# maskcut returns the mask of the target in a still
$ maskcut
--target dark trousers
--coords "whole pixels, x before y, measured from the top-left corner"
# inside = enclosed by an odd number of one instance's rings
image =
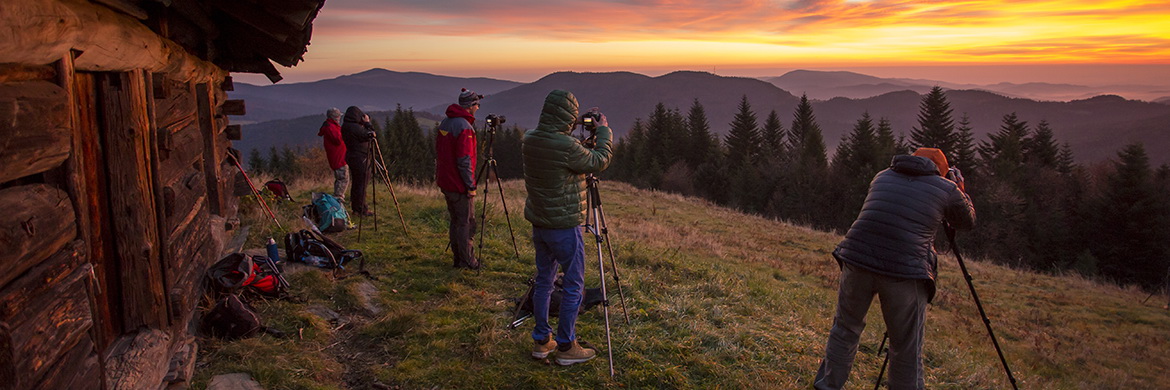
[[[453,265],[457,266],[478,267],[478,262],[474,257],[474,253],[472,247],[473,239],[476,229],[476,223],[474,213],[474,205],[472,199],[465,193],[443,192],[447,205],[450,217],[449,238],[453,255]]]
[[[353,158],[347,157],[347,163],[350,169],[350,173],[352,184],[350,191],[350,196],[351,210],[355,213],[361,214],[369,211],[366,202],[366,191],[370,178],[369,165],[369,161],[367,157],[357,157]]]

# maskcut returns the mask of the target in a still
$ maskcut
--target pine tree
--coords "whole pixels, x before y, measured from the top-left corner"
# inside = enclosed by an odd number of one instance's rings
[[[763,145],[765,149],[765,154],[778,159],[785,154],[784,133],[783,125],[776,111],[772,110],[765,121],[765,123],[761,133]]]
[[[275,146],[270,146],[268,161],[265,165],[265,172],[274,175],[286,169],[286,165],[280,154]]]
[[[982,164],[990,175],[996,176],[1010,183],[1015,183],[1015,179],[1020,176],[1020,170],[1024,162],[1024,145],[1029,135],[1029,130],[1026,121],[1020,121],[1014,112],[1004,116],[1002,125],[997,133],[988,135],[989,140],[982,142],[978,150],[982,158]]]
[[[250,150],[248,162],[249,170],[253,172],[265,172],[266,170],[265,161],[256,148],[253,148]]]
[[[1065,142],[1061,147],[1057,159],[1056,167],[1059,172],[1063,174],[1068,175],[1072,173],[1075,167],[1075,162],[1071,148],[1068,142]]]
[[[1046,120],[1041,120],[1036,126],[1030,137],[1025,140],[1024,147],[1025,161],[1043,167],[1054,168],[1057,166],[1060,150],[1054,138],[1054,134]]]
[[[872,119],[866,111],[855,125],[850,133],[844,136],[836,151],[832,163],[833,175],[829,178],[836,190],[824,195],[832,198],[836,207],[832,216],[822,216],[823,219],[833,218],[832,227],[843,232],[852,222],[866,195],[870,179],[888,163],[888,159],[882,159],[878,144],[878,137],[874,128]]]
[[[874,157],[882,164],[878,166],[888,166],[894,155],[905,152],[899,152],[899,142],[895,139],[890,121],[886,116],[879,119],[876,132],[876,145],[877,155]]]
[[[673,110],[668,110],[663,103],[659,102],[645,124],[645,129],[649,138],[656,141],[648,144],[650,155],[659,166],[665,167],[671,165],[676,159],[681,157],[680,147],[683,141],[682,136],[683,128],[676,128],[681,120],[674,119],[679,115]]]
[[[687,143],[686,160],[688,164],[692,169],[696,169],[707,161],[717,149],[718,145],[717,141],[710,131],[710,126],[703,107],[697,98],[689,110],[686,121],[687,131]]]
[[[794,119],[789,132],[790,150],[799,168],[809,170],[821,170],[827,167],[826,148],[823,139],[822,131],[816,121],[811,104],[806,95],[802,95],[800,102],[794,113]]]
[[[1156,194],[1148,157],[1141,143],[1129,144],[1118,153],[1119,161],[1114,163],[1115,173],[1107,178],[1108,185],[1101,199],[1098,211],[1097,238],[1094,242],[1094,254],[1099,260],[1102,273],[1123,283],[1138,283],[1150,288],[1161,282],[1166,268],[1166,247],[1164,243],[1167,231],[1166,214],[1160,194]]]
[[[737,168],[745,163],[750,164],[759,161],[761,138],[756,117],[745,94],[743,96],[739,105],[739,110],[730,125],[730,129],[724,141],[726,145],[730,163],[733,168]]]
[[[964,113],[961,117],[955,133],[955,141],[953,153],[947,155],[949,165],[965,170],[965,173],[976,173],[975,167],[977,160],[976,144],[973,133],[968,114]]]
[[[920,111],[918,115],[918,126],[911,129],[911,146],[916,147],[931,147],[940,149],[948,156],[955,152],[957,140],[954,133],[954,126],[952,118],[952,110],[941,87],[935,86],[924,96],[920,105]]]

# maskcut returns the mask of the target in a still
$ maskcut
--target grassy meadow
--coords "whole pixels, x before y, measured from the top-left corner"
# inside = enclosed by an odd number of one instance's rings
[[[623,323],[620,297],[608,274],[615,378],[608,375],[601,306],[578,317],[578,335],[600,349],[598,360],[565,368],[530,358],[532,319],[509,331],[514,301],[528,289],[524,282],[534,272],[531,227],[523,218],[524,190],[522,180],[503,183],[520,256],[514,252],[495,186],[476,199],[477,215],[484,196],[490,200],[481,271],[455,270],[446,250],[447,210],[437,187],[396,184],[395,190],[410,231],[405,235],[386,187],[377,187],[378,232],[366,217],[359,242],[357,229],[333,235],[340,243],[365,252],[372,279],[359,276],[335,279],[326,271],[290,266],[293,299],[255,303],[268,326],[287,332],[285,339],[265,336],[232,342],[209,339],[202,342],[195,386],[202,389],[213,375],[247,371],[267,389],[654,388],[809,388],[823,351],[834,310],[838,268],[830,253],[841,236],[735,212],[698,199],[636,189],[623,183],[601,182],[601,190],[631,323]],[[1021,389],[1156,389],[1170,384],[1170,312],[1163,310],[1165,295],[1140,303],[1148,294],[1072,276],[1054,276],[1016,270],[970,259],[966,262]],[[939,291],[927,315],[925,356],[928,389],[998,389],[1011,388],[954,258],[945,254],[940,260]],[[871,388],[882,360],[876,353],[884,327],[876,302],[872,307],[848,388]],[[246,198],[240,209],[252,233],[246,248],[260,248],[267,237],[282,237]],[[587,286],[599,285],[594,239],[586,235]],[[299,204],[275,205],[285,227],[298,226]],[[325,191],[325,180],[298,186]],[[299,190],[297,199],[307,203],[308,192]]]

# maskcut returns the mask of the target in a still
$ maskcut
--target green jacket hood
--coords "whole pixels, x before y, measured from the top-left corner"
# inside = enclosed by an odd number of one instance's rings
[[[556,133],[571,134],[577,118],[579,105],[577,100],[574,95],[570,92],[562,90],[554,90],[547,95],[542,110],[536,130]]]

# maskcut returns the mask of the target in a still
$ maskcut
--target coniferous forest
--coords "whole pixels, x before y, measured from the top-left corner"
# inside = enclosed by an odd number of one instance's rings
[[[1003,113],[1001,124],[984,139],[975,139],[967,113],[953,113],[943,89],[936,87],[922,97],[916,126],[909,129],[892,129],[889,120],[862,111],[835,151],[828,151],[809,98],[803,96],[791,112],[756,113],[746,96],[736,103],[739,110],[730,124],[711,124],[698,100],[688,107],[668,107],[660,103],[614,144],[615,158],[601,179],[623,181],[644,188],[696,196],[750,213],[840,233],[848,229],[861,207],[873,175],[888,167],[894,154],[907,154],[919,147],[942,148],[952,166],[961,169],[978,215],[976,229],[958,234],[958,243],[965,256],[979,257],[1011,266],[1045,272],[1075,272],[1108,281],[1154,289],[1165,285],[1170,257],[1170,165],[1153,166],[1142,143],[1129,144],[1108,161],[1078,164],[1067,143],[1061,143],[1046,120],[1028,124],[1011,112]],[[377,123],[385,160],[394,179],[424,183],[433,180],[433,130],[420,127],[413,110],[398,108],[392,115]],[[494,149],[500,179],[520,179],[523,174],[520,152],[523,129],[505,124],[494,134]],[[272,149],[267,159],[254,149],[248,159],[253,169],[278,174],[306,169],[295,165],[294,151]],[[478,138],[485,150],[491,137],[484,129]],[[723,138],[712,128],[716,126],[728,128]],[[936,246],[945,251],[946,244],[942,238]],[[480,165],[488,155],[483,149]]]

